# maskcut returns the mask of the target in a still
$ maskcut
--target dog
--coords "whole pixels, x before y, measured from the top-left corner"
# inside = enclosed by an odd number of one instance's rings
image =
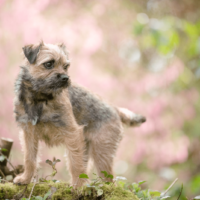
[[[24,154],[24,173],[14,178],[14,184],[29,184],[36,171],[37,163],[38,145],[39,141],[44,141],[47,146],[51,147],[60,145],[64,145],[68,151],[68,169],[71,175],[71,184],[76,187],[82,186],[86,179],[78,180],[79,174],[86,173],[88,160],[91,158],[93,160],[99,176],[103,177],[101,171],[105,171],[109,174],[113,174],[113,160],[119,143],[122,138],[122,123],[131,126],[137,126],[146,121],[145,117],[135,114],[127,109],[115,107],[103,101],[96,95],[84,88],[72,82],[68,74],[68,69],[70,65],[69,55],[64,44],[47,44],[42,42],[34,45],[28,45],[23,47],[24,61],[17,79],[15,83],[15,93],[14,108],[15,118],[21,132],[21,138]],[[106,181],[112,181],[110,177]]]

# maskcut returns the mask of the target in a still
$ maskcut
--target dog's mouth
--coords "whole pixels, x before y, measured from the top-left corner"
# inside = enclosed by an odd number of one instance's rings
[[[63,81],[64,80],[60,81],[56,81],[48,88],[52,89],[56,89],[67,88],[70,84],[71,83],[70,79],[65,80]]]
[[[57,76],[59,75],[55,75],[51,77],[50,77],[47,79],[40,79],[34,80],[32,84],[33,88],[34,91],[46,93],[48,94],[53,93],[59,93],[64,89],[71,85],[71,83],[70,79],[67,75],[63,75]]]

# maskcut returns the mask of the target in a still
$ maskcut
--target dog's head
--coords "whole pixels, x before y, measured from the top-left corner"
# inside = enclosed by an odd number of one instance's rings
[[[37,92],[48,93],[59,93],[65,88],[70,85],[70,80],[68,74],[68,69],[70,65],[69,57],[64,45],[62,44],[55,45],[51,44],[46,44],[42,42],[37,45],[28,45],[22,48],[25,56],[25,62],[24,73],[25,71],[24,79],[31,83],[32,89]]]

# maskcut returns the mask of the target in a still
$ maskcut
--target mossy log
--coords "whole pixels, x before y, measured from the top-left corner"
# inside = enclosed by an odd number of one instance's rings
[[[0,147],[3,149],[6,149],[5,153],[4,151],[3,154],[8,158],[9,158],[10,152],[13,144],[13,140],[7,138],[3,138],[2,136],[0,143]],[[7,164],[7,160],[5,159],[4,161],[0,163],[1,166],[6,166]]]
[[[0,157],[1,155],[5,156],[5,158],[4,160],[0,162],[0,175],[4,180],[9,175],[11,175],[11,179],[15,177],[16,177],[16,175],[21,173],[25,170],[24,169],[23,165],[19,165],[14,167],[10,161],[9,160],[9,156],[12,148],[13,142],[13,140],[8,138],[3,138],[3,136],[0,140]],[[8,166],[9,164],[12,168],[12,171]]]
[[[51,182],[47,183],[39,183],[34,186],[33,182],[27,186],[19,186],[15,185],[12,183],[0,183],[0,199],[13,199],[18,200],[24,198],[29,198],[30,195],[32,191],[32,193],[31,197],[37,196],[44,197],[47,192],[51,190],[51,194],[48,198],[48,199],[57,200],[81,200],[79,199],[86,200],[92,200],[96,199],[103,200],[103,199],[110,200],[139,200],[137,196],[135,196],[132,192],[125,190],[120,186],[110,185],[104,185],[100,188],[103,190],[103,194],[102,194],[98,196],[97,192],[95,188],[89,188],[85,186],[82,188],[78,190],[73,190],[75,189],[70,188],[69,184],[65,182],[53,183],[55,182]]]

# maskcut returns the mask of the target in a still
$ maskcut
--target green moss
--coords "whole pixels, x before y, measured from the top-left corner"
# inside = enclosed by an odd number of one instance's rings
[[[127,190],[125,190],[120,186],[116,186],[104,185],[102,188],[104,192],[105,198],[107,200],[123,200],[121,199],[126,200],[139,200],[137,196],[136,196],[131,192]]]
[[[83,199],[84,196],[84,200],[88,200],[93,199],[97,194],[95,189],[93,188],[89,188],[85,187],[79,190],[79,191],[75,190],[74,192],[70,191],[73,189],[69,188],[69,184],[64,182],[59,183],[55,183],[51,182],[49,183],[44,183],[36,184],[33,191],[32,195],[44,197],[44,196],[48,191],[53,189],[56,190],[54,194],[53,192],[52,199],[55,200],[70,200],[74,199],[79,196],[77,194],[81,195]],[[134,194],[129,191],[125,190],[121,187],[120,186],[108,185],[104,185],[100,188],[103,189],[103,195],[104,199],[109,200],[139,200]],[[22,193],[25,187],[26,186],[20,186],[14,185],[11,183],[7,183],[3,184],[0,184],[0,199],[13,199],[17,194],[18,198]],[[30,183],[32,184],[29,184],[23,196],[24,197],[28,198],[31,192],[34,183]],[[88,193],[89,189],[91,192],[91,194]]]

